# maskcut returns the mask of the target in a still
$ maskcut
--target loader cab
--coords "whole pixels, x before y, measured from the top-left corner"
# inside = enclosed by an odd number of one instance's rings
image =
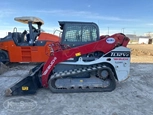
[[[23,46],[31,46],[35,43],[34,42],[39,35],[40,35],[41,29],[41,25],[45,24],[44,23],[41,19],[34,17],[17,17],[13,19],[15,20],[22,23],[27,24],[28,24],[29,30],[30,31],[25,30],[21,33],[17,32],[17,28],[14,28],[13,35],[12,34],[13,38],[13,39],[16,44],[16,45]],[[25,39],[26,37],[26,41]]]
[[[97,25],[98,24],[96,24],[92,22],[73,22],[61,21],[59,22],[60,26],[60,29],[63,30],[61,43],[64,44],[66,44],[72,47],[80,46],[85,44],[89,44],[89,43],[97,41],[99,38],[99,29]]]

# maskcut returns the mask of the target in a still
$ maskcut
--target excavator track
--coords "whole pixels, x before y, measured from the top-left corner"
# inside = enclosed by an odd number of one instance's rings
[[[76,69],[60,72],[55,73],[52,75],[51,76],[48,82],[50,90],[53,92],[58,93],[67,93],[84,92],[105,92],[114,90],[116,87],[116,81],[114,75],[114,74],[110,68],[104,65],[100,64],[96,65],[94,65],[82,68]],[[87,78],[73,77],[76,75],[82,74],[86,72],[89,72],[90,74],[91,75]],[[106,77],[101,77],[100,72]],[[103,74],[102,72],[103,70]]]

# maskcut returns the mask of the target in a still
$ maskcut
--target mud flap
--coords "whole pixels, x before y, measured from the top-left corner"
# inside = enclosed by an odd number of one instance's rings
[[[32,69],[31,72],[28,76],[24,78],[20,81],[16,83],[12,86],[9,88],[5,90],[5,95],[7,96],[11,96],[24,95],[35,94],[39,88],[43,88],[42,87],[40,80],[40,76],[39,78],[41,70],[43,66],[43,62],[42,64],[40,64]]]

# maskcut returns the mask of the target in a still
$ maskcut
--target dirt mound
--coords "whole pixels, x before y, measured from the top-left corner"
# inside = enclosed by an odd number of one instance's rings
[[[131,54],[135,56],[153,56],[153,51],[144,50],[140,49],[135,49],[131,48]]]
[[[0,62],[0,74],[1,74],[7,71],[8,69],[8,67],[7,66]]]
[[[129,44],[128,47],[129,48],[131,49],[131,62],[135,62],[134,63],[136,62],[141,63],[153,63],[153,45],[151,44]]]
[[[142,44],[134,44],[132,45],[128,45],[128,46],[131,50],[131,54],[134,56],[153,56],[153,45],[152,44],[150,45],[144,44],[146,45]]]

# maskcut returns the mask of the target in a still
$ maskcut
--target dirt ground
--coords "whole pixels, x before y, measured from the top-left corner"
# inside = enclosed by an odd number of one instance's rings
[[[39,89],[36,95],[27,96],[5,97],[4,94],[4,90],[9,86],[17,81],[26,75],[30,69],[36,65],[30,64],[10,65],[9,71],[4,73],[5,74],[0,75],[0,115],[42,115],[46,114],[53,115],[152,115],[153,113],[153,70],[153,45],[127,45],[132,51],[131,59],[130,78],[125,81],[121,83],[117,83],[117,86],[115,90],[111,92],[95,93],[73,93],[59,94],[55,94],[51,93],[48,89]],[[27,108],[25,108],[25,111],[18,112],[17,110],[23,109],[22,100],[21,102],[16,110],[14,111],[6,109],[4,104],[9,100],[18,99],[20,98],[24,98],[35,101],[36,105],[32,110],[26,111]]]
[[[141,44],[131,44],[127,46],[131,49],[131,55],[132,53],[131,58],[131,62],[140,63],[138,62],[143,63],[153,63],[153,45],[151,44],[148,45],[144,44],[139,45]]]

